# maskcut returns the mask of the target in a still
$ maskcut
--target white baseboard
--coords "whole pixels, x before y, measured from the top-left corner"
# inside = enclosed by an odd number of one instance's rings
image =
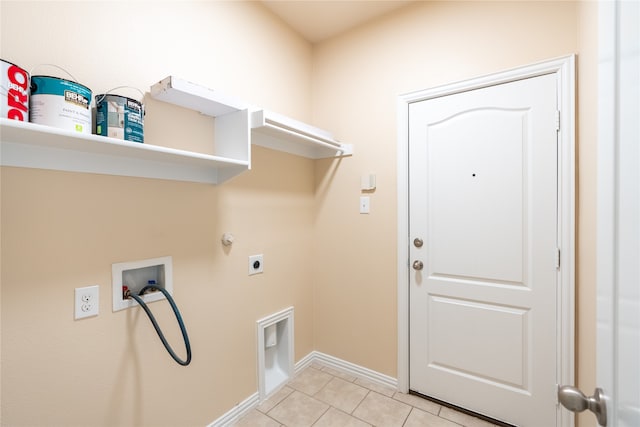
[[[308,354],[297,362],[295,363],[294,368],[294,372],[296,375],[309,366],[315,362],[315,359],[317,352],[313,351]]]
[[[313,364],[329,367],[349,375],[381,385],[397,389],[397,379],[349,362],[317,351],[313,351],[301,359],[295,364],[294,371],[296,375]],[[256,392],[206,427],[226,427],[231,425],[254,408],[260,403],[259,394],[257,390]]]
[[[332,368],[355,377],[366,380],[381,385],[397,389],[397,379],[361,366],[320,352],[315,351],[301,360],[301,362],[309,357],[310,361],[304,367],[308,366],[308,364],[315,363]],[[296,365],[296,372],[298,372],[297,363]]]
[[[231,425],[237,421],[237,420],[257,406],[259,402],[259,394],[257,390],[256,392],[230,410],[222,416],[211,423],[206,427],[226,427]]]

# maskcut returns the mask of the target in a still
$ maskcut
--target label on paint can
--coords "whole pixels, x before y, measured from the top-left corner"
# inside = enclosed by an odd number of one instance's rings
[[[27,122],[29,118],[29,74],[23,69],[7,61],[0,60],[0,99],[1,103],[0,108],[0,117],[5,118]]]
[[[67,130],[90,134],[92,125],[92,112],[90,108],[92,93],[88,88],[76,82],[55,77],[43,76],[32,76],[31,81],[30,121],[36,123],[55,127]]]
[[[133,142],[144,143],[143,125],[144,119],[144,109],[142,103],[133,99],[117,95],[106,94],[106,95],[96,95],[96,134]]]

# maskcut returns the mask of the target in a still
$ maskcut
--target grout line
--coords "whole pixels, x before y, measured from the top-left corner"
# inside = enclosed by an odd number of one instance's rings
[[[368,389],[367,389],[368,391],[360,402],[356,406],[349,415],[353,415],[356,411],[366,399],[372,391]]]
[[[412,410],[410,410],[402,424],[402,427],[404,427],[406,424],[410,416],[414,409],[416,409],[415,407],[411,406],[410,405],[411,409]]]
[[[334,406],[327,404],[327,408],[314,422],[310,425],[312,426],[316,425],[321,418]],[[323,403],[325,402],[320,402]]]

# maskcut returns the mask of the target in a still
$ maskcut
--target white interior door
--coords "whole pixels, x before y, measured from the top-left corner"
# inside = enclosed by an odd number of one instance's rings
[[[608,426],[631,427],[640,426],[640,147],[640,3],[633,1],[601,2],[599,8],[600,65],[599,76],[598,207],[598,312],[597,385],[603,389],[607,402]],[[588,395],[591,390],[582,390]]]
[[[556,74],[548,74],[416,102],[409,105],[409,224],[411,272],[409,290],[409,386],[412,390],[503,421],[521,426],[554,426],[557,418],[556,395],[558,359],[559,207],[557,114],[559,109]]]

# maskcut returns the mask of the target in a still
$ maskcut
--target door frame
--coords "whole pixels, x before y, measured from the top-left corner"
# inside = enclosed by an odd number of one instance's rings
[[[397,102],[398,135],[397,144],[397,293],[398,312],[397,376],[398,390],[406,394],[409,390],[409,294],[410,268],[409,249],[410,245],[409,222],[409,104],[448,95],[547,74],[556,74],[558,102],[560,108],[558,140],[558,246],[561,251],[561,267],[558,271],[557,342],[557,368],[559,384],[574,384],[575,348],[575,160],[575,55],[569,55],[472,79],[400,95]],[[568,411],[558,411],[558,426],[570,426],[574,424],[574,415]]]
[[[638,324],[624,319],[618,307],[625,303],[632,307],[640,307],[640,297],[633,298],[630,289],[637,285],[637,277],[633,277],[620,266],[618,258],[625,255],[620,253],[621,237],[628,222],[620,219],[620,200],[628,197],[629,189],[622,193],[620,189],[626,171],[619,167],[627,147],[635,143],[630,129],[634,126],[622,118],[626,116],[633,117],[638,114],[638,107],[625,96],[629,89],[628,80],[621,82],[621,76],[632,70],[633,59],[638,59],[638,44],[631,31],[640,21],[640,17],[624,9],[620,1],[603,2],[598,3],[598,46],[599,50],[598,75],[597,212],[596,310],[597,314],[596,357],[596,385],[604,391],[607,408],[608,425],[632,424],[635,420],[630,419],[630,406],[640,404],[640,398],[630,399],[628,388],[624,386],[629,374],[620,360],[634,361],[634,355],[630,347],[634,345],[619,338],[624,328],[638,328]],[[623,19],[633,19],[633,23]]]

